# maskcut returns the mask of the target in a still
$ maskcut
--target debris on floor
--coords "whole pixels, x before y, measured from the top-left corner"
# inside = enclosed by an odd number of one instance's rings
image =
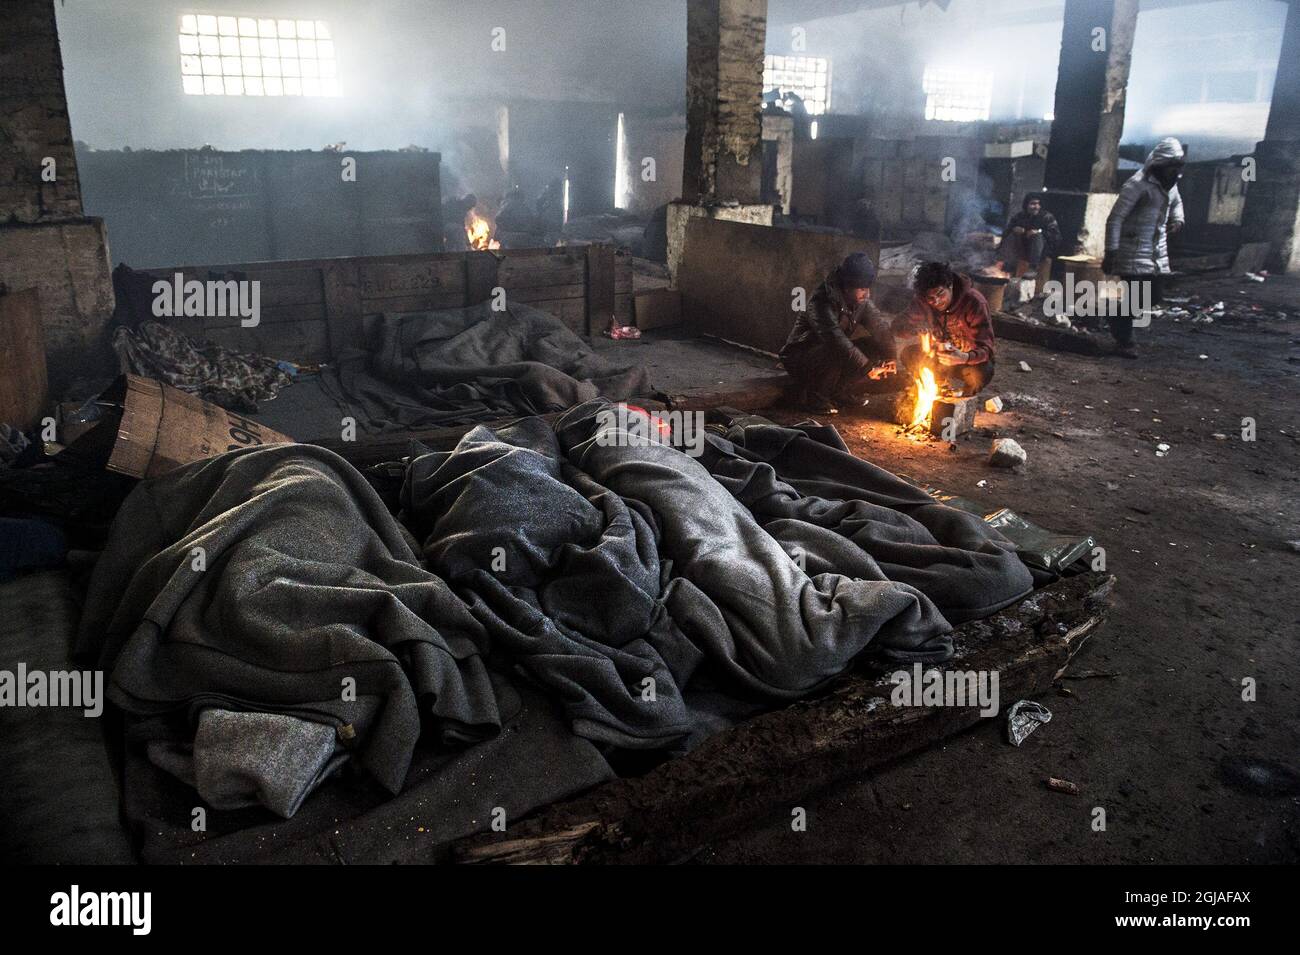
[[[1046,706],[1038,702],[1029,700],[1021,700],[1014,703],[1008,712],[1006,725],[1008,740],[1011,744],[1017,747],[1040,726],[1052,720],[1052,713]]]
[[[1054,777],[1049,777],[1046,782],[1047,787],[1055,791],[1067,794],[1078,795],[1080,791],[1078,785],[1070,781]]]
[[[1027,453],[1019,443],[1010,438],[998,438],[993,443],[989,464],[995,467],[1010,468],[1025,464],[1027,460]]]

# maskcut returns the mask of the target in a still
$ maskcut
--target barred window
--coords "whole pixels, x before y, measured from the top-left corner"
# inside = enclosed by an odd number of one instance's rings
[[[795,93],[802,99],[810,115],[824,114],[830,106],[830,60],[822,57],[769,55],[765,56],[763,76],[763,92]]]
[[[990,115],[993,79],[992,71],[946,66],[926,66],[923,77],[923,89],[927,96],[925,114],[927,120],[959,121],[964,122],[987,120]]]
[[[182,90],[189,95],[264,96],[339,96],[335,49],[328,21],[316,20],[239,17],[189,13],[179,18]]]

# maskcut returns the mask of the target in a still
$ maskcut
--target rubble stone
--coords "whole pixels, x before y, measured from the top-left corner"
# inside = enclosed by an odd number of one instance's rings
[[[986,400],[984,406],[984,410],[989,413],[998,414],[1003,410],[1004,405],[1000,396],[993,396]]]
[[[974,427],[975,413],[978,407],[978,401],[973,397],[959,397],[951,400],[937,399],[933,406],[930,421],[930,431],[935,436],[948,440],[972,431]]]
[[[989,464],[996,467],[1012,468],[1027,462],[1027,453],[1015,440],[1008,438],[1000,438],[993,441]]]

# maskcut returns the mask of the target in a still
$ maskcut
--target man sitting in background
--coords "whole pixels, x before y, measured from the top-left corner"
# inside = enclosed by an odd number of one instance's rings
[[[870,292],[877,270],[867,254],[860,252],[850,254],[828,274],[809,299],[807,309],[800,314],[779,356],[796,387],[795,401],[803,408],[824,413],[834,410],[836,404],[861,404],[861,394],[878,390],[896,370],[896,351],[890,326],[870,300]]]
[[[1043,209],[1040,197],[1032,193],[1025,196],[1022,205],[1022,210],[1010,219],[998,250],[998,266],[1001,271],[1008,272],[1018,277],[1027,273],[1037,273],[1042,262],[1055,254],[1061,238],[1059,226],[1053,215]]]
[[[902,363],[914,374],[924,365],[929,364],[934,370],[941,386],[946,381],[954,391],[966,396],[974,396],[991,381],[994,371],[995,343],[988,305],[967,275],[955,273],[945,262],[932,261],[919,264],[913,276],[914,302],[908,317],[910,327],[930,336],[931,354],[927,355],[920,344],[914,344],[903,350]]]

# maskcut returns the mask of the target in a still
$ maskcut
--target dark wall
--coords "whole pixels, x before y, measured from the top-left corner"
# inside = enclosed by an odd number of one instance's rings
[[[218,263],[429,252],[442,249],[438,153],[366,152],[343,153],[258,151],[173,150],[167,151],[87,151],[79,155],[84,203],[89,214],[106,219],[112,260],[140,268],[186,263]],[[343,157],[356,159],[356,181],[343,181]]]
[[[803,287],[808,295],[848,253],[863,251],[879,261],[879,244],[851,236],[813,232],[696,217],[687,224],[685,247],[678,275],[684,321],[695,331],[771,352],[780,350],[797,316],[792,309],[792,288]],[[743,283],[735,280],[740,274],[747,278]]]
[[[570,216],[610,211],[613,207],[616,158],[617,108],[605,104],[544,102],[511,104],[509,115],[510,172],[512,182],[517,183],[525,196],[535,197],[554,179],[562,179],[568,166],[570,183]]]

